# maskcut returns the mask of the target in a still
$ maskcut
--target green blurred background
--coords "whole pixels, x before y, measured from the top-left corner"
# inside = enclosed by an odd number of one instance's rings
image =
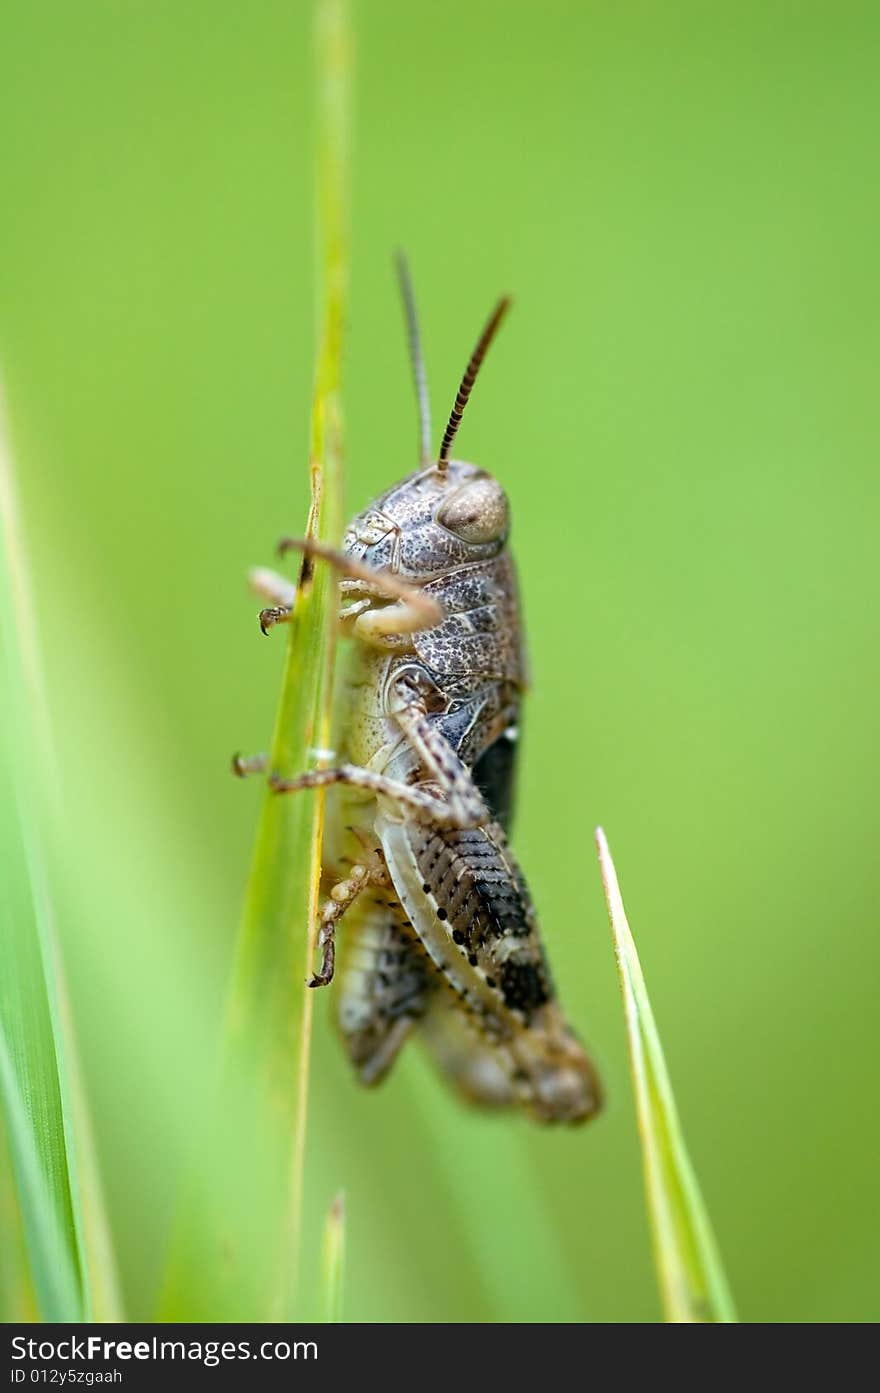
[[[657,1319],[620,1003],[591,832],[600,820],[610,836],[688,1137],[742,1317],[761,1321],[877,1318],[877,630],[878,475],[880,11],[870,3],[619,4],[362,1],[356,12],[357,71],[352,293],[346,364],[350,512],[415,464],[416,431],[390,253],[405,244],[417,279],[436,417],[446,413],[477,328],[497,292],[512,290],[517,304],[480,383],[460,437],[460,452],[498,473],[510,491],[534,671],[515,842],[533,885],[562,996],[607,1076],[608,1113],[580,1133],[551,1133],[462,1111],[413,1048],[381,1092],[358,1092],[332,1033],[329,992],[319,1000],[306,1190],[312,1230],[342,1183],[349,1211],[346,1313],[353,1320]],[[205,1087],[228,976],[260,792],[228,778],[230,751],[265,748],[279,688],[284,638],[260,639],[243,573],[304,521],[313,328],[311,12],[307,3],[6,0],[0,22],[3,215],[0,232],[0,341],[59,746],[58,778],[68,821],[63,923],[65,954],[130,1314],[153,1310],[193,1108]]]

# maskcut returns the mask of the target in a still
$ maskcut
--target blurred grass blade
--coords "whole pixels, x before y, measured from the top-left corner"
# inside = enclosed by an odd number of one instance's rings
[[[340,1322],[342,1318],[342,1309],[345,1253],[345,1227],[346,1221],[344,1192],[340,1191],[333,1200],[326,1219],[323,1240],[322,1263],[322,1278],[325,1318],[327,1322]]]
[[[6,1122],[6,1133],[33,1284],[41,1316],[49,1321],[110,1320],[120,1317],[117,1282],[84,1097],[80,1089],[75,1047],[56,942],[47,861],[62,824],[57,805],[57,771],[36,635],[36,623],[20,525],[9,436],[0,387],[0,625],[2,629],[0,776],[5,794],[0,811],[0,844],[5,849],[0,909],[0,1091]]]
[[[666,1319],[673,1322],[733,1322],[736,1314],[711,1227],[684,1141],[662,1049],[635,945],[628,924],[613,862],[604,833],[600,827],[595,833],[602,876],[614,941],[623,998],[642,1149],[647,1203],[660,1288]]]
[[[293,1317],[299,1256],[313,994],[305,986],[312,955],[319,880],[324,801],[322,792],[279,797],[266,790],[259,822],[234,968],[220,1091],[209,1126],[210,1142],[201,1149],[172,1259],[162,1310],[166,1319],[257,1320]],[[342,456],[340,386],[341,349],[348,276],[346,238],[350,48],[347,7],[343,0],[321,0],[316,9],[318,128],[317,166],[319,343],[310,438],[311,503],[306,534],[335,544],[341,528]],[[270,769],[286,777],[313,765],[313,748],[327,745],[336,627],[336,585],[328,567],[303,559],[289,624],[287,657],[270,755]]]
[[[31,1277],[21,1209],[14,1182],[12,1156],[3,1112],[0,1108],[0,1323],[35,1322],[38,1318],[36,1295]]]

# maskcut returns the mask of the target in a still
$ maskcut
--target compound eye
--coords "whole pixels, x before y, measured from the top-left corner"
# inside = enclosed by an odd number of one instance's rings
[[[504,540],[509,529],[509,510],[506,495],[497,481],[487,475],[468,481],[459,488],[445,501],[437,512],[436,519],[442,526],[466,542],[474,544],[482,544]]]
[[[367,510],[355,519],[348,531],[347,538],[351,536],[352,542],[370,546],[377,544],[394,531],[396,526],[394,521],[381,512],[374,510]]]

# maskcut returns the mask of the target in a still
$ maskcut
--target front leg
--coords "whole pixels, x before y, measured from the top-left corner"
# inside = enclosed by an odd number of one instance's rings
[[[390,571],[371,567],[356,559],[312,539],[284,538],[278,545],[279,555],[294,549],[325,560],[344,576],[366,588],[374,596],[396,602],[379,608],[360,598],[343,607],[340,618],[350,622],[355,636],[371,645],[386,646],[389,640],[433,627],[444,618],[444,610],[440,603],[417,586],[400,578]]]
[[[261,631],[264,635],[268,635],[269,629],[280,623],[289,622],[296,593],[295,585],[276,572],[262,567],[251,570],[248,577],[251,588],[255,593],[271,602],[269,606],[260,611],[259,620]]]

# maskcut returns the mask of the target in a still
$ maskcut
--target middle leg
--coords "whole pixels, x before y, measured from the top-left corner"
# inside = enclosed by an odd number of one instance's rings
[[[434,827],[448,829],[477,826],[489,819],[481,799],[479,811],[462,819],[462,809],[457,805],[452,807],[440,793],[425,785],[407,784],[369,769],[347,764],[336,767],[310,771],[291,779],[284,779],[276,775],[270,775],[269,782],[274,791],[280,794],[341,784],[359,788],[387,797],[401,808],[409,810],[416,821]]]
[[[277,793],[285,793],[340,783],[364,789],[386,797],[410,812],[416,821],[440,829],[465,829],[483,825],[490,820],[490,814],[470,772],[447,741],[428,719],[428,705],[436,705],[441,696],[436,685],[423,670],[413,665],[404,669],[394,684],[389,709],[418,759],[427,779],[419,783],[408,784],[371,769],[345,764],[333,768],[311,771],[288,780],[270,774],[270,783]]]

